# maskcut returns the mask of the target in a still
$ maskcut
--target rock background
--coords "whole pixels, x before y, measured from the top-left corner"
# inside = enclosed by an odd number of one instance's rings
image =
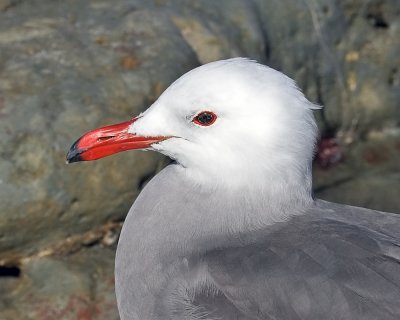
[[[0,319],[118,319],[113,289],[113,263],[116,241],[124,216],[141,188],[168,161],[154,153],[133,152],[120,154],[97,162],[66,166],[64,157],[72,141],[85,132],[98,126],[125,120],[147,108],[171,82],[191,68],[213,60],[237,56],[247,56],[277,68],[295,79],[310,99],[325,106],[317,115],[322,136],[314,170],[316,196],[330,200],[400,213],[400,39],[400,2],[393,0],[318,0],[191,1],[187,0],[49,1],[0,0]]]

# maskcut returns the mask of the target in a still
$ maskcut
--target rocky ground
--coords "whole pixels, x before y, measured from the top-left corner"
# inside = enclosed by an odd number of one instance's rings
[[[295,78],[309,99],[326,107],[317,114],[321,135],[314,171],[316,195],[325,199],[400,213],[400,72],[400,43],[398,39],[400,28],[400,3],[395,0],[320,0],[259,0],[249,1],[229,0],[213,1],[165,0],[143,1],[135,0],[99,1],[0,0],[0,319],[118,319],[113,288],[113,260],[118,233],[126,212],[142,187],[168,161],[153,153],[125,152],[98,162],[67,166],[64,159],[71,142],[86,131],[101,125],[125,120],[148,107],[172,81],[191,68],[213,60],[237,56],[247,56],[272,66]]]

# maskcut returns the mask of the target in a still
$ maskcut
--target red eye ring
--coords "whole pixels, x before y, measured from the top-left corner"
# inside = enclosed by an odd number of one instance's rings
[[[216,120],[217,118],[216,114],[210,111],[202,111],[195,116],[192,121],[194,123],[201,126],[209,126],[213,124]]]

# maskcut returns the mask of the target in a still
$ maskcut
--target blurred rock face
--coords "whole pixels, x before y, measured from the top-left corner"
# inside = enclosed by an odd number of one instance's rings
[[[314,188],[317,196],[328,200],[393,212],[400,212],[400,200],[398,196],[400,185],[400,104],[400,42],[397,35],[400,30],[400,3],[396,1],[364,1],[352,0],[342,1],[284,0],[282,1],[260,1],[263,25],[267,41],[267,59],[269,64],[282,70],[295,79],[310,99],[326,107],[317,115],[322,138],[316,155],[317,161],[314,172]]]
[[[400,188],[400,74],[398,68],[400,64],[400,4],[397,0],[374,1],[350,0],[344,1],[312,0],[204,1],[174,0],[134,1],[26,1],[0,0],[0,266],[0,287],[0,319],[117,319],[113,291],[113,248],[118,232],[118,227],[141,188],[167,161],[155,153],[127,152],[96,162],[65,166],[65,155],[73,141],[87,131],[99,126],[126,120],[146,109],[172,81],[199,64],[236,56],[247,56],[281,70],[295,79],[311,100],[324,105],[325,109],[318,115],[322,138],[318,151],[315,172],[316,195],[329,200],[396,212],[400,211],[398,192]],[[51,308],[45,304],[46,299],[52,299]]]
[[[124,121],[138,114],[149,106],[170,83],[188,70],[208,59],[213,60],[224,56],[249,55],[262,59],[262,43],[254,40],[254,15],[251,6],[237,4],[238,12],[224,13],[226,24],[212,16],[223,9],[221,5],[210,8],[210,18],[198,8],[192,8],[189,3],[177,11],[177,5],[170,8],[165,4],[150,4],[145,1],[93,2],[56,3],[41,1],[35,4],[29,2],[21,3],[2,12],[0,37],[1,59],[0,89],[1,93],[1,165],[1,204],[2,220],[0,250],[8,255],[30,251],[71,234],[79,233],[110,220],[122,220],[141,187],[160,167],[161,157],[153,153],[132,152],[88,164],[65,166],[65,155],[73,141],[87,131],[102,125]],[[247,29],[249,36],[233,41],[233,35]],[[243,20],[236,23],[228,21],[236,17]],[[179,13],[185,8],[191,13]]]

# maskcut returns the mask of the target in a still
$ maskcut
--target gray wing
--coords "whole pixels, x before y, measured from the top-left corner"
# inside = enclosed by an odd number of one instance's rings
[[[353,319],[377,320],[400,319],[400,216],[375,211],[320,202],[316,210],[275,227],[273,231],[264,236],[256,235],[257,240],[246,245],[212,251],[206,255],[205,262],[208,266],[209,275],[217,288],[248,319]]]

